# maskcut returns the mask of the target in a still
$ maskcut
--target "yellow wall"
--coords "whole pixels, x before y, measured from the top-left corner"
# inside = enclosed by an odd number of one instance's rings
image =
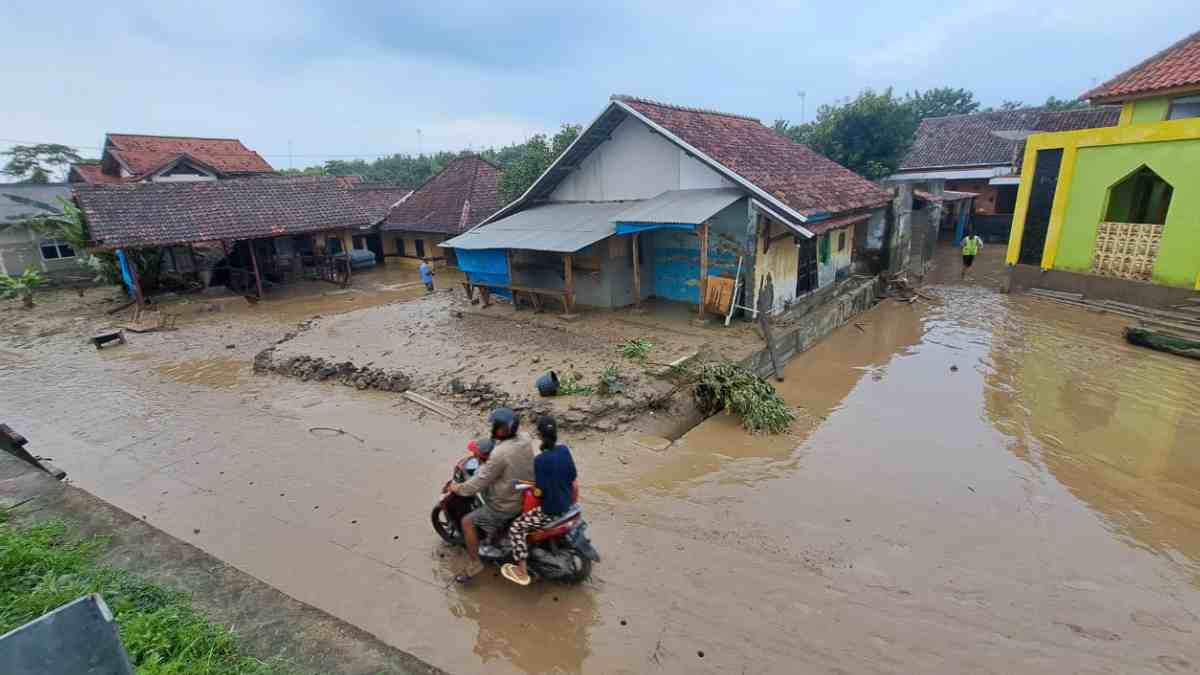
[[[449,238],[445,235],[441,235],[401,232],[385,232],[383,235],[385,256],[400,256],[398,240],[404,240],[404,260],[411,259],[416,263],[417,259],[416,244],[418,240],[424,242],[424,257],[429,258],[445,258],[446,251],[437,245]]]

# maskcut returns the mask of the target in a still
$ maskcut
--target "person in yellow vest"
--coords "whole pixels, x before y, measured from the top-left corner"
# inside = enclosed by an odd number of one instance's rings
[[[972,265],[975,258],[982,249],[983,245],[983,240],[972,232],[968,232],[962,240],[962,266],[961,278],[965,278],[969,269]]]

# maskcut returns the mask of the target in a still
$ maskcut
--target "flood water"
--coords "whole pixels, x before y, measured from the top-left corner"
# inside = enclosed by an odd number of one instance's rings
[[[422,415],[391,397],[249,374],[250,345],[204,353],[180,353],[166,337],[132,342],[126,356],[48,342],[0,351],[0,406],[6,420],[70,473],[75,483],[285,591],[452,672],[524,673],[759,672],[1191,672],[1200,667],[1200,374],[1200,363],[1124,344],[1119,318],[994,291],[999,251],[988,250],[973,282],[958,282],[953,251],[944,256],[927,303],[884,302],[789,364],[779,391],[802,412],[793,435],[749,436],[728,416],[709,419],[664,451],[616,437],[570,438],[581,473],[585,509],[603,559],[590,582],[576,588],[545,584],[524,590],[491,575],[463,589],[451,583],[459,555],[439,544],[427,521],[429,509],[464,441],[464,426]]]

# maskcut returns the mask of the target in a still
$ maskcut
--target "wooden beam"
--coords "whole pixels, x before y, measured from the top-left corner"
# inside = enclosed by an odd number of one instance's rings
[[[704,320],[705,314],[704,303],[705,299],[706,285],[708,273],[708,257],[709,223],[702,223],[699,229],[700,265],[698,316],[700,320]]]
[[[564,254],[563,258],[564,262],[564,278],[566,297],[566,304],[568,309],[568,313],[573,313],[574,309],[573,269],[573,255],[569,254]]]
[[[248,240],[247,242],[249,247],[257,293],[257,296],[261,299],[264,295],[261,281],[261,277],[255,251],[254,240]]]
[[[639,259],[639,241],[640,233],[634,233],[632,236],[633,276],[635,297],[634,302],[635,305],[640,305],[642,297],[641,292],[641,277]]]

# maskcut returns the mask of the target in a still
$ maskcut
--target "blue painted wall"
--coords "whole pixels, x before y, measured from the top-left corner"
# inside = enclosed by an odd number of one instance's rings
[[[700,269],[699,238],[694,233],[671,230],[658,230],[642,235],[652,262],[653,295],[662,299],[696,304],[700,303],[699,278]],[[753,271],[753,245],[747,244],[748,208],[745,200],[739,200],[710,219],[708,270],[710,276],[735,276],[739,251],[748,255],[743,263],[743,272]]]

